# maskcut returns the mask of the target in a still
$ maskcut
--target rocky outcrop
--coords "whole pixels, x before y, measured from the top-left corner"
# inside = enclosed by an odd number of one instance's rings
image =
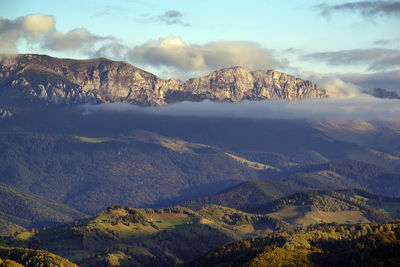
[[[235,67],[216,71],[206,77],[193,79],[188,80],[185,84],[185,90],[194,94],[206,95],[207,98],[225,101],[235,102],[239,102],[246,99],[250,100],[283,99],[293,101],[309,98],[322,98],[327,97],[326,91],[318,86],[309,81],[303,80],[290,75],[273,70],[261,71],[249,71],[241,67]]]
[[[49,102],[70,104],[85,103],[99,103],[122,102],[144,105],[163,105],[173,102],[187,100],[200,100],[207,99],[231,102],[238,102],[245,100],[283,99],[293,101],[309,98],[322,98],[327,97],[326,91],[313,83],[274,70],[262,71],[249,71],[241,67],[228,68],[216,71],[206,77],[189,79],[185,82],[173,79],[165,80],[124,62],[113,61],[102,58],[86,60],[60,59],[42,55],[33,55],[29,54],[10,57],[3,57],[0,61],[0,95],[7,96],[25,95],[42,99]]]
[[[365,94],[368,94],[378,98],[395,99],[400,99],[400,95],[395,91],[389,91],[385,89],[381,88],[374,88],[373,90],[369,91],[364,91]]]

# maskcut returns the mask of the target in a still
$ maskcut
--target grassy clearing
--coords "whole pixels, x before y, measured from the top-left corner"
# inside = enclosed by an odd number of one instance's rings
[[[242,235],[252,235],[250,236],[257,235],[261,235],[273,232],[273,230],[269,224],[265,223],[257,223],[253,224],[245,224],[238,226],[233,227]]]
[[[224,154],[238,161],[243,164],[244,164],[253,169],[259,170],[272,169],[279,170],[274,167],[272,167],[272,166],[257,162],[254,162],[238,156],[225,152],[224,153]]]
[[[295,224],[300,225],[306,226],[312,224],[325,223],[329,223],[333,222],[341,224],[346,224],[367,223],[371,222],[359,211],[344,211],[332,212],[316,211],[306,213],[304,216],[303,216],[294,221]]]
[[[155,133],[144,131],[137,131],[134,136],[133,138],[137,140],[145,143],[149,143],[158,144],[164,147],[174,151],[179,152],[194,153],[192,149],[193,148],[198,148],[209,147],[209,146],[201,144],[195,143],[191,143],[178,138],[165,137],[157,134]]]
[[[295,222],[299,217],[303,217],[306,213],[311,211],[311,205],[302,206],[288,205],[276,212],[274,212],[267,215],[269,216],[277,219],[286,221],[292,224],[295,224]]]
[[[110,142],[114,141],[119,142],[127,142],[126,140],[115,138],[105,137],[101,137],[95,138],[91,137],[79,136],[75,136],[75,140],[76,139],[82,142],[89,143],[94,143],[92,144],[99,143]]]
[[[363,200],[361,201],[367,202],[368,200],[368,198],[358,195],[353,196],[358,200]]]
[[[155,226],[159,229],[162,230],[171,230],[183,225],[191,224],[193,223],[191,219],[189,218],[172,218],[174,219],[155,220],[151,221],[151,224]]]
[[[337,222],[335,223],[345,224],[366,223],[371,222],[359,211],[340,211],[334,212],[316,211],[312,211],[310,206],[299,206],[289,205],[276,212],[268,214],[270,216],[277,219],[283,220],[288,222],[294,226],[300,225],[305,226],[313,224],[326,223]]]
[[[60,254],[67,258],[71,261],[73,262],[77,262],[82,260],[88,258],[90,254],[89,253],[88,251],[82,250],[76,250],[74,251],[68,251],[68,253],[64,253],[64,251],[63,250]],[[58,254],[57,251],[54,251],[55,254]]]
[[[35,233],[31,231],[26,231],[19,233],[16,237],[15,239],[22,241],[26,241],[30,239],[31,239],[31,237],[35,235]]]

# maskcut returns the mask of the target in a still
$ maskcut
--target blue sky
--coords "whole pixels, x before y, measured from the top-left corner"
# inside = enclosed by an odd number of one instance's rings
[[[165,77],[185,78],[191,75],[201,75],[222,67],[240,65],[252,69],[264,69],[273,68],[297,75],[314,75],[316,79],[321,79],[321,74],[336,73],[341,80],[347,73],[365,75],[400,71],[400,1],[292,1],[260,1],[256,0],[242,1],[188,1],[96,0],[65,1],[57,0],[0,0],[0,16],[4,23],[0,27],[0,40],[7,40],[10,45],[1,52],[30,53],[42,53],[61,57],[84,58],[99,56],[125,61]],[[21,27],[23,19],[32,14],[52,17],[52,27],[35,34]]]

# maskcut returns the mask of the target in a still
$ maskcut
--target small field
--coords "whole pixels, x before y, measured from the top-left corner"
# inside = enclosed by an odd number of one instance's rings
[[[20,233],[14,238],[21,241],[25,241],[30,239],[31,237],[35,235],[35,233],[31,231],[25,231]]]
[[[239,226],[235,226],[235,230],[236,228],[238,230],[240,234],[245,235],[261,235],[273,232],[273,230],[269,224],[265,223],[257,223],[253,224],[244,224]]]
[[[294,224],[306,226],[312,224],[325,223],[329,223],[333,222],[341,224],[347,224],[366,223],[371,222],[359,211],[344,211],[332,212],[316,211],[308,212],[303,216],[295,220]]]
[[[258,170],[272,169],[279,170],[274,167],[272,167],[272,166],[257,162],[254,162],[238,156],[225,152],[224,153],[224,154],[238,161],[243,164],[247,165],[250,168]]]
[[[76,139],[82,142],[89,143],[100,143],[116,141],[119,142],[128,142],[125,140],[116,138],[104,137],[97,137],[97,138],[81,136],[75,136],[75,140]]]
[[[283,220],[290,223],[291,224],[296,224],[296,220],[301,217],[305,216],[306,214],[307,213],[311,211],[311,207],[310,205],[304,206],[288,205],[276,212],[268,214],[268,216],[281,220]]]

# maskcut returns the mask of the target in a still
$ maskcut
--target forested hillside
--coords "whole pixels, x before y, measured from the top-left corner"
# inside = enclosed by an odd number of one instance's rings
[[[0,122],[0,181],[21,191],[31,193],[67,205],[84,213],[92,214],[112,204],[120,204],[138,207],[161,207],[204,196],[210,196],[245,181],[258,179],[283,181],[287,189],[278,185],[272,186],[269,193],[258,192],[270,200],[295,192],[296,188],[307,189],[336,189],[359,188],[385,195],[398,195],[399,175],[377,166],[369,165],[370,176],[362,175],[367,166],[360,162],[345,163],[348,154],[365,149],[358,145],[332,139],[315,129],[307,121],[270,119],[251,120],[247,119],[155,116],[132,112],[93,111],[86,114],[84,109],[52,106],[45,107],[41,106],[31,113],[24,113]],[[347,164],[351,164],[352,172],[345,172]],[[341,163],[324,163],[342,158]],[[222,201],[209,203],[226,205]],[[290,135],[296,131],[295,139]]]
[[[308,188],[306,188],[299,186],[275,181],[265,180],[253,180],[251,181],[242,183],[212,196],[208,197],[200,198],[189,201],[182,204],[192,209],[200,209],[203,205],[212,204],[225,206],[238,209],[242,209],[251,204],[252,205],[263,204]]]
[[[4,184],[0,184],[0,219],[6,220],[12,223],[28,228],[38,228],[71,222],[71,221],[81,218],[85,215],[65,205],[50,201],[28,193],[24,193]],[[7,233],[5,230],[3,233]]]
[[[360,188],[378,194],[393,196],[400,196],[400,187],[396,186],[400,184],[400,174],[387,169],[378,165],[355,160],[346,159],[328,162],[327,163],[304,166],[290,170],[291,174],[278,179],[281,181],[296,185],[304,186],[309,188],[322,189],[355,188]]]
[[[187,264],[186,266],[236,266],[240,265],[253,266],[397,266],[400,261],[400,256],[398,252],[400,248],[400,223],[390,223],[388,224],[375,224],[341,225],[334,224],[310,226],[306,229],[292,232],[277,232],[264,236],[230,243],[210,251],[198,259]]]
[[[12,247],[8,247],[0,246],[0,266],[9,267],[20,267],[24,266],[26,267],[49,266],[72,267],[76,267],[78,266],[63,258],[43,250],[37,250],[27,249]]]
[[[293,253],[286,250],[292,240],[315,238],[325,236],[328,240],[338,228],[338,224],[343,224],[342,229],[348,229],[355,235],[354,228],[360,233],[371,233],[370,228],[377,223],[386,225],[394,219],[400,217],[400,199],[380,196],[357,190],[345,191],[309,191],[296,193],[279,199],[269,203],[252,206],[247,212],[218,205],[205,205],[195,210],[177,206],[159,209],[137,209],[120,206],[112,206],[93,217],[86,218],[69,224],[40,230],[26,230],[14,235],[3,237],[0,242],[8,246],[15,246],[46,250],[66,258],[82,266],[124,265],[171,266],[189,261],[212,249],[232,241],[271,234],[275,238],[270,245],[277,244],[272,247],[283,247],[281,253]],[[337,223],[334,225],[323,227],[310,235],[306,232],[295,232],[299,229],[313,229],[312,225]],[[344,238],[342,232],[336,238]],[[280,242],[289,242],[287,246]],[[309,241],[312,246],[313,241]]]

